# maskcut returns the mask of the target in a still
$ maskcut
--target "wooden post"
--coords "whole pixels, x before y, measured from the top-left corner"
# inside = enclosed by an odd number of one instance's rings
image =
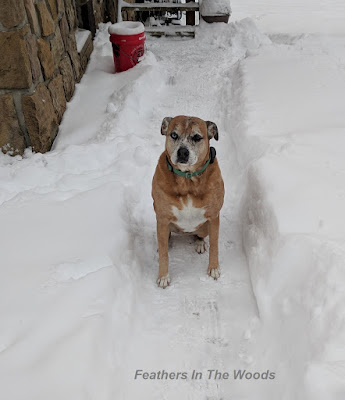
[[[186,23],[187,25],[191,25],[194,26],[195,24],[195,12],[193,11],[187,11],[186,14]],[[194,1],[192,0],[186,0],[186,3]]]
[[[122,9],[121,11],[122,4],[122,0],[118,0],[116,1],[117,5],[117,21],[115,22],[121,22],[123,21],[122,14]]]

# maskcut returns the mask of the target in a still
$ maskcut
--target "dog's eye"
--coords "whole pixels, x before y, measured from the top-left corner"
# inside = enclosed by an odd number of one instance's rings
[[[192,139],[194,142],[200,142],[198,141],[202,140],[202,136],[201,136],[197,134],[193,136]]]
[[[172,132],[170,135],[173,140],[177,140],[178,138],[178,136],[176,132]]]

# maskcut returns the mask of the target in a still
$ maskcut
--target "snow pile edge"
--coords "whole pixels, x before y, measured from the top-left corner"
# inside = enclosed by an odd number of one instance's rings
[[[250,136],[246,108],[246,68],[245,61],[241,61],[234,67],[233,85],[231,93],[232,103],[236,107],[232,112],[232,134],[238,153],[239,162],[244,171],[245,179],[245,188],[242,203],[242,226],[243,244],[248,261],[251,279],[260,314],[262,330],[253,363],[262,368],[275,368],[283,384],[279,387],[270,387],[269,392],[257,391],[262,396],[273,395],[288,399],[315,400],[327,398],[338,398],[339,394],[344,392],[345,386],[342,372],[345,366],[345,352],[341,344],[345,333],[345,321],[344,314],[345,294],[342,288],[342,283],[345,278],[344,264],[345,254],[343,246],[324,237],[319,237],[309,234],[297,234],[283,235],[279,230],[279,226],[274,208],[270,203],[266,192],[271,182],[266,182],[262,172],[260,160],[268,150],[268,145],[255,136]]]

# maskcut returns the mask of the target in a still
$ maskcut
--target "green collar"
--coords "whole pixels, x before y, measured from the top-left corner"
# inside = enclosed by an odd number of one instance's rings
[[[187,178],[185,179],[190,179],[195,176],[197,176],[203,173],[210,163],[212,164],[214,162],[215,154],[215,149],[211,148],[209,160],[207,161],[201,169],[194,172],[185,171],[187,172],[185,172],[175,168],[171,165],[167,157],[166,156],[167,166],[169,170],[169,171],[173,172],[178,175]]]

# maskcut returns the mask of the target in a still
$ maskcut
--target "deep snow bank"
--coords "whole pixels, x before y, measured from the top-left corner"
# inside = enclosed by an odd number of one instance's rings
[[[152,161],[157,159],[161,145],[146,135],[164,78],[152,53],[134,70],[116,77],[112,72],[113,64],[109,36],[105,28],[95,39],[95,49],[86,74],[79,85],[66,113],[53,151],[46,154],[34,154],[28,149],[23,158],[0,154],[0,241],[1,245],[0,286],[0,385],[1,397],[15,400],[46,398],[55,399],[114,398],[119,394],[122,374],[124,343],[130,334],[129,319],[130,311],[137,300],[134,292],[140,287],[142,271],[133,257],[133,246],[141,247],[136,238],[138,230],[144,233],[148,226],[151,247],[142,245],[141,256],[156,254],[153,236],[154,216],[149,188],[153,169]],[[147,280],[154,291],[154,271]]]
[[[272,44],[237,65],[232,93],[234,103],[242,106],[233,122],[235,139],[239,159],[247,173],[246,193],[243,199],[243,240],[250,267],[252,281],[262,321],[262,336],[255,363],[263,366],[272,361],[286,382],[273,394],[283,399],[341,399],[345,392],[345,381],[342,371],[345,365],[344,343],[345,331],[345,294],[343,289],[345,250],[345,215],[343,201],[345,190],[343,149],[344,145],[344,129],[345,97],[344,72],[338,60],[343,58],[345,38],[339,46],[339,38],[305,37],[293,45]],[[274,393],[262,391],[262,396]]]
[[[279,0],[231,0],[232,13],[231,20],[240,20],[247,16],[251,17],[260,30],[268,34],[289,35],[297,35],[309,33],[343,35],[345,34],[345,26],[343,22],[345,10],[345,3],[341,0],[326,0],[322,1],[308,0],[291,0],[287,1]]]

